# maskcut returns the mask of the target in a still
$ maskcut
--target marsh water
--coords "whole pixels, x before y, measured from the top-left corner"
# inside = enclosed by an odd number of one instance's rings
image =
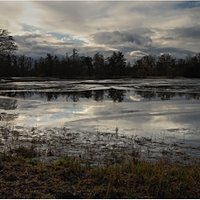
[[[167,150],[173,147],[172,151],[175,151],[178,145],[181,146],[182,150],[193,156],[200,157],[200,150],[199,146],[200,138],[200,79],[127,79],[105,80],[39,80],[23,81],[20,79],[13,79],[11,82],[0,82],[0,119],[1,127],[9,126],[16,131],[24,131],[33,128],[39,130],[38,133],[48,136],[49,130],[55,135],[61,134],[58,130],[65,129],[69,133],[76,133],[81,134],[80,141],[87,137],[87,141],[91,141],[98,134],[114,134],[122,138],[126,138],[127,142],[132,138],[147,138],[151,141],[159,141],[166,144],[163,149]],[[157,153],[162,149],[158,144],[151,147],[152,151],[157,149]],[[121,141],[116,144],[121,144],[126,142]],[[2,139],[2,145],[6,142]]]

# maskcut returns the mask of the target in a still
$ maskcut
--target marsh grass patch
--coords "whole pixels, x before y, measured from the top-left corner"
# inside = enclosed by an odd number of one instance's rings
[[[8,153],[0,153],[0,169],[1,173],[0,180],[0,184],[5,186],[1,190],[0,197],[3,198],[200,198],[200,171],[199,164],[185,164],[173,161],[168,158],[162,158],[154,162],[139,159],[131,160],[130,159],[126,162],[118,163],[113,163],[109,162],[95,166],[90,165],[87,160],[85,160],[80,157],[70,156],[60,157],[53,163],[47,163],[37,162],[32,158],[32,154],[25,155],[20,151],[24,152],[24,147],[15,155]],[[31,146],[30,149],[26,148],[27,152],[35,150]]]

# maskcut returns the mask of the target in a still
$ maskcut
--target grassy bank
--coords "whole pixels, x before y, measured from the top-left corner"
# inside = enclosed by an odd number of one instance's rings
[[[116,164],[92,167],[85,161],[78,157],[69,157],[59,158],[55,163],[41,163],[34,160],[35,153],[33,149],[19,149],[13,153],[0,153],[0,199],[7,198],[200,198],[200,167],[196,164],[189,164],[185,165],[166,159],[161,159],[158,161],[153,163],[142,160],[134,159],[127,163]]]

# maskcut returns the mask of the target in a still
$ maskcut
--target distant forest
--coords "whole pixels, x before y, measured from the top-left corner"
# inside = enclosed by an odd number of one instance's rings
[[[93,57],[87,56],[79,56],[76,49],[73,49],[72,55],[67,55],[60,58],[55,55],[48,54],[44,57],[40,57],[39,59],[34,59],[25,55],[16,55],[15,53],[18,48],[12,36],[10,36],[8,31],[0,28],[0,77],[27,77],[31,76],[38,77],[47,77],[70,78],[93,78],[97,79],[130,77],[135,78],[137,77],[142,78],[149,76],[166,76],[170,78],[173,78],[177,76],[181,76],[193,78],[200,78],[200,52],[193,56],[189,55],[184,58],[178,59],[173,57],[169,54],[163,54],[159,56],[151,55],[146,55],[135,61],[135,63],[131,65],[129,61],[128,63],[122,52],[113,52],[110,57],[105,58],[103,54],[99,52],[95,53]]]

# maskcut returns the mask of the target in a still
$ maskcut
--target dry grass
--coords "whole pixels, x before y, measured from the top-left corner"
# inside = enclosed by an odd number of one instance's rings
[[[151,162],[135,159],[126,163],[99,165],[93,168],[87,161],[82,159],[79,157],[67,157],[59,158],[55,163],[43,163],[35,161],[34,158],[36,151],[33,149],[20,149],[14,153],[1,153],[0,156],[0,198],[85,198],[200,198],[200,169],[198,164],[189,164],[185,165],[166,159],[161,159],[156,162]],[[31,150],[33,153],[29,154]]]

